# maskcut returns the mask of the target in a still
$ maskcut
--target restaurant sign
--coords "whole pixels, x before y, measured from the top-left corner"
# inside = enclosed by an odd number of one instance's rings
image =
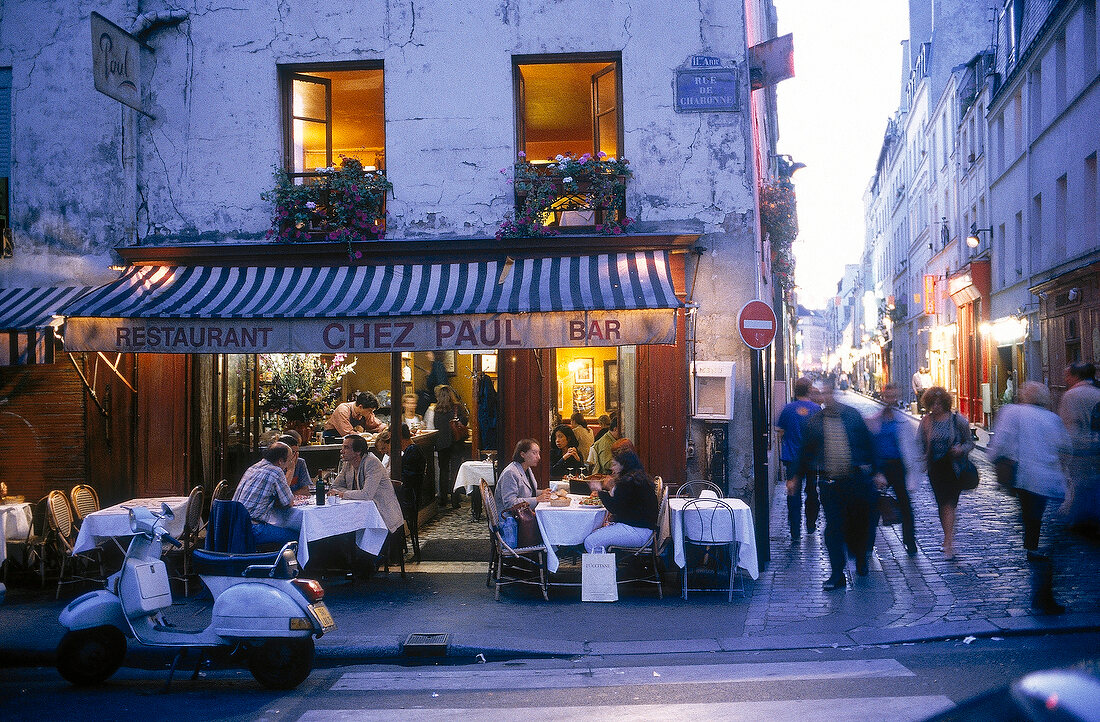
[[[674,111],[685,113],[710,112],[734,112],[740,110],[740,84],[738,67],[732,60],[713,56],[695,55],[676,71],[674,87],[675,91]]]
[[[92,63],[95,89],[140,112],[147,114],[143,106],[143,94],[141,66],[143,44],[139,40],[98,13],[91,12]]]
[[[674,344],[676,334],[675,309],[636,310],[362,318],[250,319],[112,319],[72,317],[65,322],[65,351],[176,353],[349,353],[443,350],[486,350],[516,348],[555,348],[657,344]]]

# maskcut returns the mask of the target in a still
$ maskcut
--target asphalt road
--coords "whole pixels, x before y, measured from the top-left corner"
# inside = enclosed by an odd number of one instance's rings
[[[955,707],[958,703],[997,688],[1030,671],[1081,664],[1100,650],[1100,633],[949,641],[918,644],[779,652],[698,654],[570,659],[513,660],[505,662],[404,666],[392,664],[357,665],[317,670],[293,693],[264,692],[244,670],[224,669],[205,671],[199,679],[177,678],[168,694],[157,694],[167,674],[159,670],[123,669],[103,686],[92,689],[73,689],[50,668],[10,668],[0,680],[0,718],[7,720],[46,720],[150,719],[163,720],[244,719],[311,721],[332,720],[444,720],[473,716],[480,720],[513,719],[668,719],[673,718],[791,720],[917,720]],[[1004,718],[1001,714],[983,714],[976,718]]]

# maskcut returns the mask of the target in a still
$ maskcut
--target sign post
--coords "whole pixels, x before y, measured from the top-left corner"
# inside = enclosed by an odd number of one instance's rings
[[[777,328],[776,316],[770,305],[760,300],[752,300],[744,305],[738,315],[738,331],[745,344],[752,350],[751,375],[753,453],[754,469],[754,519],[758,556],[758,563],[761,569],[770,561],[770,498],[771,492],[768,473],[769,425],[766,390],[764,381],[763,352],[774,340]]]

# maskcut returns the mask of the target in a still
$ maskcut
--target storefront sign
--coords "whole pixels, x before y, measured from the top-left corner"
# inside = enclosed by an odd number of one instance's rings
[[[953,296],[972,285],[972,281],[970,273],[968,272],[949,278],[948,293]]]
[[[70,318],[64,327],[66,351],[92,351],[174,353],[336,353],[527,348],[556,348],[675,343],[675,310],[644,310],[470,315],[360,319],[258,319],[236,320]]]
[[[924,277],[924,315],[935,315],[936,311],[935,297],[936,289],[936,275],[926,274]]]
[[[124,30],[97,13],[91,12],[92,63],[95,89],[140,112],[145,112],[142,104],[143,90],[140,77],[141,43]]]
[[[732,60],[712,56],[696,55],[690,57],[687,63],[676,71],[674,108],[678,112],[690,113],[695,112],[734,112],[740,110],[740,83],[738,67]]]

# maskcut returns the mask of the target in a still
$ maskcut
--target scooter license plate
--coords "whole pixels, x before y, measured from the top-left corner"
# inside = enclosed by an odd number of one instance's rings
[[[334,620],[323,601],[309,606],[310,610],[321,624],[324,632],[330,631],[336,627]]]

